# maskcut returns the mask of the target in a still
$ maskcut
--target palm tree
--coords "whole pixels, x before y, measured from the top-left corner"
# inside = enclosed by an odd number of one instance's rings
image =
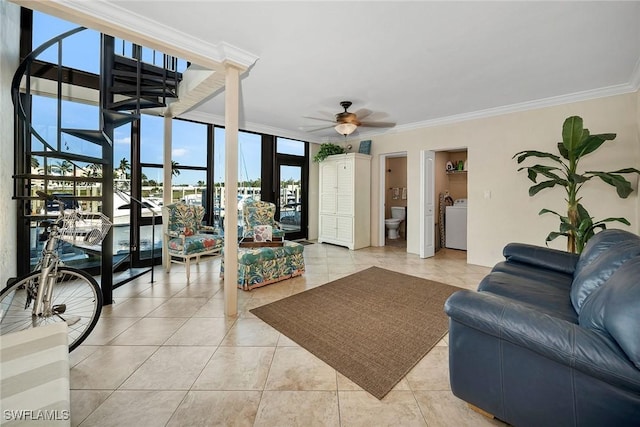
[[[120,159],[120,164],[117,170],[120,171],[120,175],[125,179],[129,179],[130,175],[127,173],[131,168],[129,161],[125,158]]]
[[[199,187],[203,187],[205,184],[205,182],[201,180],[200,179],[197,183],[198,188]]]
[[[67,173],[72,172],[74,168],[73,164],[67,160],[61,160],[63,161],[57,163],[57,165],[60,171],[63,176],[67,175]]]
[[[102,165],[94,163],[88,165],[84,171],[84,175],[87,177],[93,177],[97,178],[102,176]]]
[[[180,175],[180,171],[178,168],[179,163],[176,161],[172,160],[171,163],[171,174],[176,177]]]
[[[37,169],[40,165],[39,161],[36,156],[31,156],[31,168],[33,169]]]

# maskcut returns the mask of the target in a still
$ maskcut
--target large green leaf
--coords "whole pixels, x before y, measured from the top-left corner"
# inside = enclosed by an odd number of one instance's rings
[[[598,177],[603,181],[608,184],[616,187],[617,194],[622,198],[627,198],[631,192],[633,192],[630,182],[620,175],[612,173],[593,171],[588,171],[584,174],[591,174]]]
[[[569,219],[567,216],[563,216],[560,214],[554,211],[544,208],[538,213],[538,215],[542,215],[547,213],[551,213],[559,217],[561,223],[569,224]]]
[[[518,172],[523,169],[528,169],[528,176],[531,181],[536,182],[537,176],[539,174],[551,179],[557,180],[559,184],[566,185],[569,183],[564,178],[552,172],[553,171],[562,171],[562,169],[556,167],[540,165],[534,165],[534,166],[518,168]]]
[[[576,151],[575,150],[579,145],[583,137],[584,130],[583,125],[583,121],[581,117],[577,116],[571,116],[566,119],[563,125],[562,135],[563,139],[563,144],[568,153],[570,158],[572,158]]]
[[[588,217],[583,219],[579,222],[577,229],[577,234],[581,235],[581,236],[585,234],[588,230],[592,228],[593,224],[592,218]]]
[[[604,223],[609,222],[619,222],[624,224],[628,226],[630,226],[630,222],[625,218],[621,217],[613,218],[615,217],[611,217],[596,222],[595,221],[594,226],[598,225],[598,226]]]
[[[569,155],[567,150],[562,142],[558,142],[557,145],[558,150],[563,158],[569,160]]]
[[[569,233],[552,232],[551,231],[545,240],[547,242],[549,242],[561,236],[569,237]]]
[[[635,168],[626,168],[618,170],[609,172],[610,173],[615,173],[613,174],[620,173],[624,173],[622,174],[629,173],[633,173],[640,174],[640,170],[639,170]]]
[[[519,168],[518,171],[520,171],[523,169],[527,169],[528,174],[528,178],[533,182],[537,182],[537,172],[532,168],[522,167],[524,168]]]
[[[560,232],[567,233],[571,231],[575,231],[575,227],[571,224],[567,222],[561,222],[559,229]]]
[[[589,177],[582,175],[574,173],[569,173],[568,176],[570,182],[574,182],[579,184],[587,181],[591,179],[593,177]]]
[[[515,154],[512,158],[517,158],[517,163],[522,163],[526,158],[530,157],[549,158],[559,163],[562,163],[560,157],[551,153],[544,152],[533,150],[525,150],[527,151],[522,151]]]
[[[544,208],[540,210],[539,215],[541,215],[547,213],[551,213],[556,215],[557,216],[561,217],[562,216],[558,213],[549,209]]]
[[[560,183],[556,180],[550,180],[548,181],[544,181],[536,185],[530,187],[529,190],[529,196],[533,196],[539,192],[540,191],[546,188],[551,188]]]
[[[590,153],[596,150],[606,141],[612,140],[616,138],[616,134],[610,133],[604,134],[592,135],[583,140],[576,149],[576,157],[580,158],[581,157]]]
[[[579,219],[581,220],[585,218],[591,218],[590,214],[588,212],[584,207],[582,204],[578,203],[577,206],[577,210]]]

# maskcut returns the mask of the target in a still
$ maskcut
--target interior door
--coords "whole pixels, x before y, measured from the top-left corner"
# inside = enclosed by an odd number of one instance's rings
[[[276,220],[279,221],[281,227],[285,232],[286,240],[307,239],[307,213],[306,178],[305,174],[304,161],[300,159],[291,158],[291,156],[278,155],[276,161],[277,165],[276,170],[276,192],[277,198],[276,203],[277,207]]]
[[[421,152],[420,211],[420,233],[419,254],[420,258],[424,258],[433,257],[435,252],[434,247],[435,221],[434,214],[435,210],[434,189],[434,163],[435,151],[422,150]]]

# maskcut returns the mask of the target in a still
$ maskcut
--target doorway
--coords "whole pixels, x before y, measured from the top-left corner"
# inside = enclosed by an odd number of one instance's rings
[[[400,247],[406,250],[408,193],[407,192],[407,152],[394,152],[380,155],[380,209],[379,240],[380,244],[384,246],[389,246]]]
[[[434,253],[444,249],[462,253],[466,252],[467,228],[467,209],[468,165],[467,161],[468,153],[467,148],[453,148],[455,149],[440,150],[433,152],[433,159],[429,162],[425,156],[426,151],[422,152],[421,165],[421,179],[423,187],[421,194],[427,203],[421,203],[421,207],[427,214],[429,203],[432,203],[433,215],[433,223],[426,225],[421,214],[421,236],[420,249],[420,253],[429,253],[425,246],[432,242]],[[432,194],[428,194],[429,176],[431,176]],[[432,232],[432,236],[428,236],[427,231]],[[447,242],[448,232],[450,238]],[[428,171],[431,166],[433,171]]]
[[[279,221],[281,228],[285,231],[286,240],[307,239],[307,234],[308,215],[307,208],[307,199],[306,164],[303,157],[277,154],[276,159],[276,177],[275,181],[276,191],[276,219]]]

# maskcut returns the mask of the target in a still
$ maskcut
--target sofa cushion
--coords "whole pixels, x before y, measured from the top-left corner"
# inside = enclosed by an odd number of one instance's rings
[[[494,271],[483,279],[478,286],[478,291],[485,292],[490,292],[508,298],[535,308],[540,312],[569,321],[573,323],[578,323],[578,317],[570,301],[567,287],[550,285],[547,281],[522,276],[516,271],[513,273],[498,271]]]
[[[637,329],[640,324],[640,266],[640,257],[637,256],[623,264],[609,279],[605,284],[593,292],[583,305],[579,318],[580,325],[587,328],[599,330],[612,336],[631,361],[640,369],[640,334]]]
[[[224,239],[220,236],[209,234],[195,234],[185,238],[184,245],[181,238],[174,238],[170,239],[167,245],[170,254],[187,255],[210,251],[222,248],[224,244]]]
[[[614,242],[609,239],[603,240],[597,245],[600,253],[598,257],[592,259],[591,262],[576,269],[577,274],[575,275],[571,289],[571,300],[576,312],[580,312],[582,306],[591,294],[593,292],[611,277],[617,269],[631,258],[640,255],[640,238],[626,232],[627,240]]]

